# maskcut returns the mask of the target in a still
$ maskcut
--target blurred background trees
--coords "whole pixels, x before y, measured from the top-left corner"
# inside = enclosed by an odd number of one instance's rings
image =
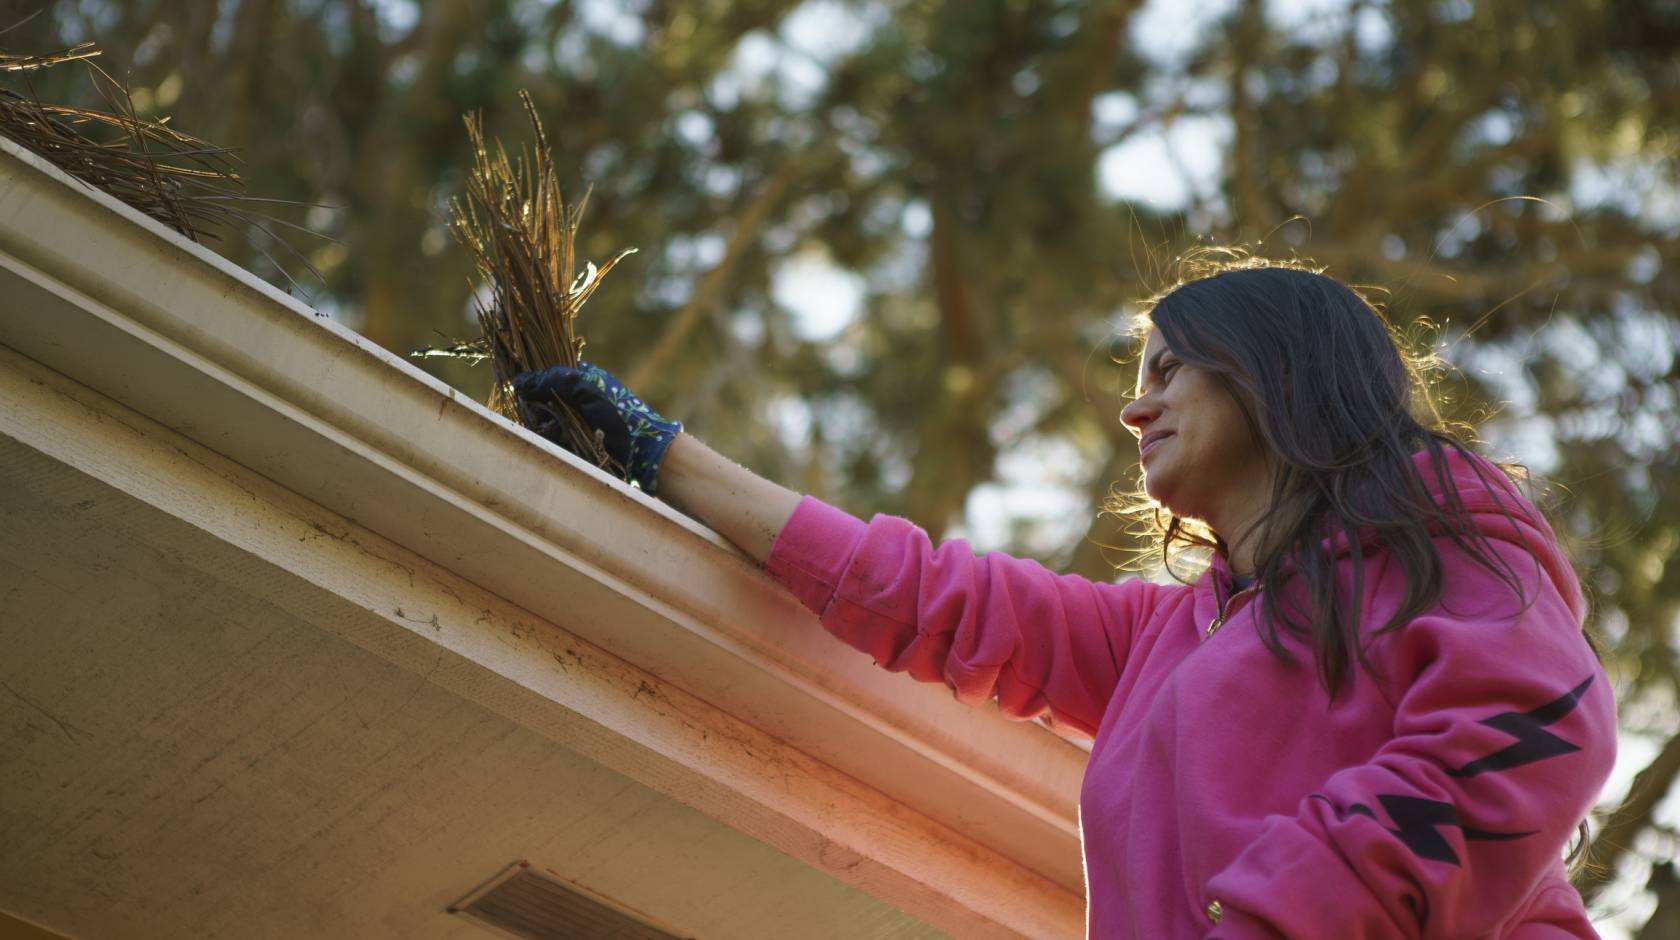
[[[1263,253],[1307,255],[1384,302],[1391,317],[1457,367],[1445,389],[1498,455],[1522,460],[1555,486],[1556,509],[1593,594],[1592,624],[1617,687],[1625,727],[1622,760],[1593,848],[1606,869],[1581,883],[1608,935],[1648,936],[1680,915],[1672,859],[1677,843],[1680,503],[1676,345],[1680,334],[1680,6],[1669,0],[1216,0],[1204,3],[1074,0],[232,0],[24,3],[0,3],[7,52],[45,52],[93,39],[143,115],[170,114],[181,129],[240,150],[251,195],[304,203],[271,214],[326,237],[286,237],[323,274],[320,281],[264,233],[224,231],[217,250],[280,283],[284,266],[309,302],[398,354],[472,333],[468,256],[446,235],[444,207],[470,160],[460,115],[475,109],[510,147],[527,142],[516,91],[531,90],[575,193],[594,187],[579,247],[589,258],[639,246],[585,313],[586,352],[718,448],[773,477],[861,512],[897,512],[930,529],[1107,579],[1131,542],[1096,506],[1112,487],[1134,484],[1136,447],[1115,419],[1131,376],[1121,332],[1130,302],[1165,284],[1171,257],[1198,243],[1248,242]],[[31,77],[43,99],[94,104],[82,75],[61,67]],[[417,364],[483,400],[489,371],[429,359]]]

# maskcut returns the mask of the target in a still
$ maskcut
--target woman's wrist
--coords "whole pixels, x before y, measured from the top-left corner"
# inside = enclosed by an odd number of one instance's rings
[[[755,474],[711,449],[688,433],[678,433],[667,450],[659,469],[659,495],[683,512],[713,529],[761,565],[767,560],[776,539],[803,497],[799,494]]]

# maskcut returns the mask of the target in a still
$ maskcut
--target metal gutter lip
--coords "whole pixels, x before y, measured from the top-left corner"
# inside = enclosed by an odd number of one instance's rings
[[[956,703],[945,689],[885,673],[827,635],[808,612],[720,538],[667,506],[604,475],[226,261],[0,138],[0,342],[42,363],[620,656],[1074,890],[1083,890],[1076,805],[1087,754],[1043,729]],[[603,589],[633,600],[638,616],[622,624],[569,622],[566,599],[543,592],[543,571],[556,563],[585,574]]]

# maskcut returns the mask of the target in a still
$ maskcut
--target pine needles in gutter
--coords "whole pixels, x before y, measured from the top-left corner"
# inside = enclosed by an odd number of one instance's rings
[[[89,60],[101,53],[86,42],[62,53],[40,56],[0,54],[0,72],[26,77],[28,72],[69,62],[84,62],[100,96],[113,108],[105,111],[41,102],[33,93],[0,88],[0,133],[93,187],[107,193],[194,240],[201,241],[200,223],[219,216],[222,209],[194,197],[207,194],[224,195],[239,182],[227,150],[216,148],[158,122],[138,118],[123,87]],[[98,127],[119,131],[121,136],[112,141],[99,142],[82,132]]]
[[[576,274],[575,239],[588,197],[569,204],[564,198],[544,131],[530,96],[522,90],[520,99],[535,136],[535,149],[511,160],[498,140],[493,151],[484,138],[481,119],[471,114],[464,119],[476,159],[465,184],[465,199],[451,200],[450,226],[454,235],[473,255],[479,279],[489,290],[475,305],[482,334],[477,340],[417,350],[411,355],[491,361],[495,378],[488,407],[547,437],[564,441],[567,449],[618,476],[624,476],[595,433],[568,407],[535,413],[510,392],[512,376],[557,365],[577,366],[585,344],[574,323],[580,310],[612,267],[636,249],[625,249],[599,267],[587,260]]]
[[[89,42],[49,56],[0,53],[0,75],[22,83],[23,91],[0,87],[0,133],[82,182],[113,197],[198,243],[214,237],[210,226],[242,224],[261,231],[272,241],[287,249],[320,281],[321,275],[308,260],[268,229],[268,224],[290,224],[242,209],[243,202],[284,202],[244,196],[232,149],[217,147],[156,121],[139,117],[126,88],[90,60],[101,53]],[[96,91],[110,111],[42,102],[28,83],[30,72],[67,63],[83,64]],[[270,256],[275,268],[297,287],[287,270]],[[104,131],[111,139],[99,140],[89,134]]]

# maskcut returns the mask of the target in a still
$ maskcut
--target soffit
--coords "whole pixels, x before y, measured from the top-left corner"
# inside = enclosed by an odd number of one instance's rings
[[[11,703],[0,711],[0,906],[71,937],[318,936],[468,938],[489,936],[446,908],[513,859],[528,859],[559,877],[693,937],[921,938],[944,935],[879,900],[571,749],[441,682],[440,673],[475,668],[447,647],[437,645],[429,663],[405,665],[355,623],[365,612],[152,506],[7,440],[0,448],[0,648],[0,683]]]

